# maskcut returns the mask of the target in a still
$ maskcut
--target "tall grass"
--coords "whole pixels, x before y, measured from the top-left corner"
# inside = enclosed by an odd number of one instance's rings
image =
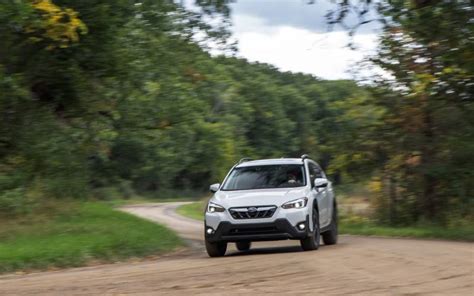
[[[87,203],[66,204],[60,209],[55,208],[52,213],[39,213],[31,217],[30,222],[24,218],[3,223],[0,229],[0,272],[7,272],[22,269],[41,269],[53,267],[81,266],[92,260],[109,262],[126,258],[158,254],[172,250],[183,243],[175,233],[165,227],[113,209],[106,204],[94,202],[85,202]]]

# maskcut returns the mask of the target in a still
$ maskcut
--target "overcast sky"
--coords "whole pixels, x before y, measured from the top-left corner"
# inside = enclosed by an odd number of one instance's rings
[[[251,61],[257,61],[272,64],[284,71],[305,72],[326,79],[352,78],[349,72],[363,56],[372,53],[377,44],[376,39],[377,26],[369,24],[360,29],[354,39],[358,49],[354,50],[347,48],[349,38],[346,32],[340,26],[329,30],[324,16],[332,6],[328,0],[320,0],[312,5],[308,5],[306,0],[239,0],[231,5],[234,36],[238,42],[239,56],[246,58]],[[347,21],[354,22],[355,18]]]

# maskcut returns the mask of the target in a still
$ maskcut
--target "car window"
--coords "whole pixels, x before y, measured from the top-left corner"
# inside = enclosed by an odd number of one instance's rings
[[[311,184],[313,184],[316,177],[317,178],[325,178],[324,175],[324,174],[319,166],[318,166],[313,163],[309,163],[308,167],[310,176]]]
[[[265,165],[263,166],[254,166],[235,168],[231,173],[223,186],[222,190],[242,190],[255,189],[278,188],[287,188],[305,186],[304,167],[301,165]]]

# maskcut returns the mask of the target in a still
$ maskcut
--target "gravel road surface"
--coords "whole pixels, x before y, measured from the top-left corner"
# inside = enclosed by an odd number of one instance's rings
[[[470,243],[427,240],[401,239],[349,236],[340,236],[340,242],[334,246],[322,246],[318,251],[302,252],[297,241],[255,243],[251,251],[242,254],[231,247],[224,258],[208,258],[203,247],[203,230],[201,222],[179,216],[174,210],[182,203],[165,203],[161,204],[145,204],[123,207],[124,211],[168,225],[189,242],[190,247],[159,258],[144,261],[128,262],[21,275],[13,274],[0,276],[0,295],[245,295],[258,295],[264,293],[273,295],[474,295],[474,244]]]

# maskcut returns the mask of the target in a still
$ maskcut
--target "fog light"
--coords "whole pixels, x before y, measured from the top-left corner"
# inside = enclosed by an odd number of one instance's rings
[[[213,229],[209,227],[210,228],[207,228],[206,232],[208,233],[206,234],[211,234],[215,231]]]
[[[305,228],[305,224],[304,223],[300,223],[298,226],[298,227],[300,230],[304,230]]]

